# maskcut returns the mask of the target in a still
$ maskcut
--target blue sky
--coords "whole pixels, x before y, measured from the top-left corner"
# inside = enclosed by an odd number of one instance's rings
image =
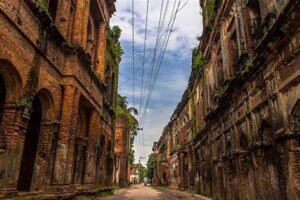
[[[181,6],[187,1],[186,6],[182,9],[178,13],[168,45],[149,104],[146,114],[146,119],[143,126],[144,131],[138,135],[135,141],[136,162],[140,156],[148,158],[154,141],[158,141],[164,127],[168,122],[186,87],[191,68],[191,54],[192,50],[197,44],[196,36],[202,34],[202,21],[200,11],[199,0],[182,0]],[[117,25],[122,29],[121,44],[125,53],[122,58],[120,67],[119,88],[119,93],[128,97],[128,101],[131,106],[133,105],[132,58],[132,33],[131,0],[117,0],[116,5],[117,11],[111,21],[111,26]],[[135,0],[135,69],[140,69],[143,61],[143,54],[144,38],[146,15],[146,4],[147,0]],[[150,0],[149,9],[146,59],[149,55],[151,61],[155,44],[161,4],[162,0]],[[142,69],[135,74],[135,108],[139,107],[142,73]],[[167,10],[166,21],[170,18],[171,13],[174,3],[180,0],[164,0],[164,6],[169,2],[169,9]],[[150,68],[151,62],[145,63],[145,74],[148,74]],[[147,159],[141,161],[145,164]],[[146,82],[146,75],[143,82]]]

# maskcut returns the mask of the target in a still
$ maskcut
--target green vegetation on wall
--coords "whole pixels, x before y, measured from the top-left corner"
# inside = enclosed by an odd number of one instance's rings
[[[118,66],[121,60],[121,58],[124,53],[124,52],[120,44],[119,39],[121,35],[121,29],[117,26],[113,26],[111,29],[110,27],[108,33],[107,38],[106,57],[106,65],[109,66]]]
[[[120,44],[119,39],[121,35],[122,31],[121,30],[118,26],[114,26],[111,28],[109,28],[107,35],[106,55],[106,66],[112,68],[115,76],[112,78],[114,78],[113,82],[114,82],[113,86],[114,96],[117,96],[118,79],[119,71],[119,65],[121,61],[122,56],[124,53],[124,52]],[[115,108],[117,104],[117,98],[114,98],[113,107]]]
[[[201,53],[198,47],[196,47],[193,49],[192,62],[192,70],[197,73],[200,72],[202,72],[204,65],[204,56],[202,52]]]
[[[207,4],[205,8],[204,9],[204,27],[211,27],[213,22],[214,22],[214,20],[216,16],[216,6],[217,0],[207,0]]]

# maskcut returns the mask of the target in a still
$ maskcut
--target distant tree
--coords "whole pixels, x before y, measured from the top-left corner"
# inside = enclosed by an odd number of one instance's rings
[[[153,169],[154,161],[153,156],[151,153],[148,158],[147,165],[146,163],[147,169],[147,177],[152,179],[153,177]]]
[[[147,174],[147,168],[145,166],[141,165],[140,168],[140,179],[142,180],[145,178],[143,177],[148,177]]]

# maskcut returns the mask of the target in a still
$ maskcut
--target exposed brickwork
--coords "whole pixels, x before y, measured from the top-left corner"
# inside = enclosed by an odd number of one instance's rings
[[[125,186],[129,185],[129,177],[130,167],[129,160],[128,155],[129,157],[130,143],[130,131],[129,127],[128,120],[125,118],[118,117],[116,121],[115,145],[114,148],[116,155],[119,159],[120,164],[119,165],[120,170],[119,168],[118,174],[119,180],[117,180],[120,186]]]
[[[299,0],[267,1],[219,1],[199,0],[204,14],[204,31],[197,51],[203,55],[204,61],[200,67],[199,71],[192,71],[189,82],[189,86],[177,108],[167,127],[168,133],[164,131],[162,137],[171,142],[159,141],[159,145],[168,144],[172,147],[172,138],[176,135],[180,136],[178,121],[185,112],[183,104],[189,107],[188,128],[184,131],[192,136],[191,143],[179,139],[174,143],[180,147],[171,153],[172,158],[168,162],[168,166],[179,165],[177,187],[186,187],[185,179],[188,173],[192,177],[187,185],[199,193],[218,199],[264,200],[269,199],[300,199],[299,174],[299,117],[300,89],[299,85],[300,65],[300,58],[299,54],[300,44],[299,14],[300,4]],[[189,167],[185,167],[185,157],[190,157],[188,163]],[[162,149],[157,157],[164,155],[167,151]],[[169,173],[174,174],[171,167]],[[186,150],[182,151],[187,144]]]
[[[34,196],[39,192],[39,198],[50,197],[54,199],[61,197],[73,197],[77,194],[94,192],[100,188],[99,183],[106,187],[114,181],[111,170],[100,170],[106,168],[107,156],[113,147],[113,143],[107,146],[114,136],[114,121],[113,102],[115,91],[114,83],[104,83],[104,76],[112,78],[110,74],[105,74],[106,68],[104,55],[106,39],[106,33],[98,31],[98,37],[89,38],[89,29],[88,24],[91,18],[108,27],[110,18],[115,9],[113,0],[101,1],[101,6],[93,6],[98,4],[96,0],[77,0],[73,1],[53,0],[51,5],[46,5],[44,1],[34,1],[28,0],[22,1],[13,0],[0,2],[0,93],[5,101],[0,100],[0,198],[9,196],[14,197],[20,191],[27,191],[21,195]],[[94,58],[101,60],[103,67],[97,68]],[[92,24],[93,31],[100,30],[96,23]],[[109,165],[112,169],[114,164],[113,154]],[[88,44],[91,40],[95,46],[91,50]],[[24,155],[34,155],[28,160],[24,159]],[[53,10],[47,10],[54,5],[58,6]],[[40,112],[31,112],[37,107]],[[101,48],[102,52],[94,50]],[[98,69],[96,73],[92,70]]]

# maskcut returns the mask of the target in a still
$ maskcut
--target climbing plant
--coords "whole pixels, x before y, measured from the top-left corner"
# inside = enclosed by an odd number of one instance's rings
[[[218,0],[208,0],[207,3],[206,7],[204,9],[204,26],[207,27],[211,27],[214,20],[216,16],[216,7]]]
[[[204,56],[202,52],[200,51],[198,47],[196,47],[193,49],[192,62],[192,70],[197,73],[202,71],[203,70],[204,62]]]
[[[122,31],[121,30],[118,26],[114,26],[110,28],[109,29],[107,35],[106,54],[106,67],[113,69],[113,73],[115,74],[114,79],[114,86],[113,90],[115,94],[114,96],[117,96],[118,79],[119,69],[119,65],[121,61],[122,56],[124,53],[124,52],[120,44],[119,39],[121,35]],[[115,98],[113,103],[114,105],[113,106],[115,109],[117,102],[117,98]]]
[[[107,37],[106,57],[106,65],[111,66],[118,66],[121,60],[121,58],[124,53],[124,52],[120,44],[119,39],[122,31],[121,30],[118,26],[113,26],[115,27],[109,28],[109,29]]]

